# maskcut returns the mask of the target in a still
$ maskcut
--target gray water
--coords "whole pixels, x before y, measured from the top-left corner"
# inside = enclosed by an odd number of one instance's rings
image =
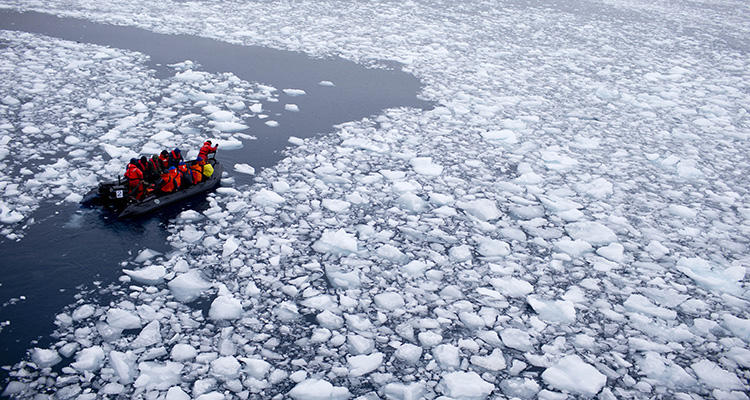
[[[148,66],[156,71],[156,76],[163,79],[173,76],[174,70],[165,65],[190,60],[201,65],[201,70],[214,73],[229,72],[246,81],[255,81],[281,89],[290,88],[303,89],[308,94],[293,98],[301,110],[297,113],[282,112],[285,94],[281,94],[280,102],[264,104],[264,109],[282,124],[280,128],[269,127],[256,118],[244,121],[258,140],[246,141],[240,150],[220,151],[219,157],[225,164],[248,163],[257,169],[274,165],[281,157],[290,136],[305,137],[332,131],[333,125],[376,114],[386,108],[403,106],[425,108],[432,105],[416,98],[421,86],[417,79],[395,68],[388,70],[366,68],[339,58],[313,59],[303,54],[254,46],[242,46],[194,36],[159,34],[136,28],[101,24],[79,19],[57,17],[43,13],[0,10],[0,29],[36,33],[67,40],[103,45],[142,52],[150,57]],[[118,221],[105,211],[68,205],[43,204],[33,216],[35,222],[26,230],[24,238],[17,242],[0,240],[0,321],[10,321],[0,332],[0,366],[18,363],[29,347],[49,345],[55,316],[74,300],[77,292],[106,302],[96,289],[114,282],[120,274],[122,261],[132,259],[143,247],[168,252],[165,227],[173,217],[186,208],[201,210],[206,207],[205,195],[136,220]],[[251,184],[252,177],[237,173],[236,184]],[[322,87],[317,83],[323,80],[335,81],[335,87]],[[7,381],[7,370],[0,371],[0,380]]]

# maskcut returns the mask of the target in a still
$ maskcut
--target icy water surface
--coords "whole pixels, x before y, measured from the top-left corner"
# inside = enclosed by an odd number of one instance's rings
[[[372,59],[398,60],[425,83],[421,95],[440,104],[433,109],[397,108],[335,127],[332,133],[295,142],[279,162],[253,175],[253,184],[235,191],[227,186],[208,197],[204,213],[183,212],[166,227],[172,252],[153,258],[105,290],[106,299],[83,297],[61,310],[52,345],[39,345],[11,369],[7,393],[18,397],[246,399],[250,398],[409,399],[581,398],[614,399],[748,399],[750,372],[750,250],[749,121],[750,56],[728,38],[747,43],[750,9],[743,1],[689,2],[638,0],[556,1],[552,3],[435,0],[350,2],[307,0],[293,2],[125,0],[103,4],[78,0],[0,0],[2,4],[166,32],[195,34],[323,56],[334,54],[369,66]],[[165,79],[156,79],[138,54],[2,31],[0,55],[0,124],[0,150],[16,166],[8,141],[10,126],[33,138],[48,138],[71,154],[60,161],[43,145],[33,151],[43,164],[26,183],[0,176],[10,211],[0,209],[0,221],[24,217],[31,188],[50,199],[76,199],[70,183],[91,181],[91,171],[119,171],[129,151],[150,151],[171,141],[197,146],[205,129],[238,154],[254,143],[233,128],[259,123],[283,132],[286,114],[302,113],[306,87],[275,83],[273,90],[222,73],[207,74],[194,64],[179,61]],[[87,173],[61,175],[54,170],[68,162]]]
[[[148,55],[145,67],[154,71],[152,78],[156,80],[170,79],[176,71],[167,65],[189,60],[201,66],[192,68],[210,73],[231,73],[243,80],[260,83],[279,89],[271,101],[263,102],[263,118],[241,118],[250,129],[241,130],[245,134],[243,144],[220,148],[219,157],[233,175],[227,183],[237,185],[252,182],[252,175],[233,173],[230,167],[237,163],[249,164],[256,169],[273,165],[281,156],[280,151],[287,146],[289,136],[302,138],[331,130],[334,124],[362,118],[387,107],[428,105],[415,97],[420,87],[419,81],[407,74],[393,70],[367,69],[342,59],[313,59],[298,53],[235,45],[187,35],[163,35],[135,28],[100,24],[78,19],[60,18],[42,13],[1,10],[0,29],[35,33],[86,44],[95,44],[136,51]],[[161,252],[167,251],[165,224],[182,210],[191,207],[200,210],[207,208],[205,197],[160,212],[156,215],[132,221],[115,221],[112,216],[97,209],[82,209],[74,202],[62,203],[53,196],[38,204],[38,209],[19,225],[28,225],[19,241],[1,239],[0,286],[0,365],[11,365],[19,360],[35,338],[48,336],[54,327],[55,316],[82,289],[95,293],[97,288],[111,283],[121,272],[121,260],[133,259],[141,249],[148,248]],[[218,133],[201,128],[200,122],[181,132],[201,140],[201,130],[208,136]],[[40,166],[45,160],[36,159],[11,168],[17,171],[24,167]],[[200,111],[200,105],[185,106],[185,112]],[[295,112],[286,112],[285,103],[297,105]],[[36,345],[45,346],[55,339],[47,338]],[[29,145],[45,139],[31,137]],[[268,126],[269,119],[278,122],[280,126]],[[152,136],[156,131],[132,133]],[[7,373],[4,369],[0,376],[4,381]],[[296,90],[283,92],[284,87]],[[3,49],[9,44],[0,42]]]

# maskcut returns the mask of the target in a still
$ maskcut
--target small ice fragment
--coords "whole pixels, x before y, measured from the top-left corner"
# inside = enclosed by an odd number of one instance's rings
[[[332,87],[336,85],[333,82],[325,80],[324,80],[317,83],[321,86],[328,87]]]
[[[307,93],[303,90],[299,89],[284,89],[282,90],[286,95],[294,97],[297,96],[305,95]]]

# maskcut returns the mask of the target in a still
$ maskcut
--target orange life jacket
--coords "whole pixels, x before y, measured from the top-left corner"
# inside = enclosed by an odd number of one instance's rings
[[[182,182],[181,177],[181,173],[176,169],[172,170],[171,170],[170,174],[174,183],[175,190],[178,190],[181,186]]]
[[[175,186],[174,177],[170,172],[166,172],[162,174],[161,173],[161,178],[163,182],[163,183],[160,189],[162,192],[169,193],[173,192],[175,190]]]
[[[194,184],[200,183],[202,180],[203,175],[202,172],[203,168],[201,164],[196,163],[192,165],[191,164],[190,168],[192,175]]]

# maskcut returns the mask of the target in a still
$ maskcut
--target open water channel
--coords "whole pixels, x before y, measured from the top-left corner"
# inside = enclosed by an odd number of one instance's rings
[[[191,60],[201,65],[201,70],[213,73],[230,72],[244,80],[282,88],[299,88],[307,94],[293,99],[300,109],[299,113],[281,113],[282,102],[267,105],[283,128],[273,128],[256,119],[245,121],[256,140],[245,141],[243,149],[219,152],[219,157],[228,167],[237,163],[248,163],[257,169],[271,166],[281,158],[290,136],[307,137],[331,131],[333,125],[379,113],[383,109],[402,106],[426,108],[431,105],[416,98],[421,86],[417,79],[397,69],[370,69],[339,58],[313,59],[303,54],[254,46],[242,46],[194,36],[160,34],[137,28],[102,24],[80,19],[62,18],[43,13],[0,10],[0,29],[29,32],[62,39],[137,51],[150,56],[149,65],[161,79],[173,76],[174,71],[166,65]],[[52,340],[55,315],[74,300],[76,294],[84,292],[97,297],[97,287],[114,282],[121,273],[121,262],[133,258],[144,248],[168,252],[165,225],[185,208],[203,209],[208,204],[202,197],[136,220],[118,221],[99,209],[84,209],[76,205],[48,203],[39,208],[21,240],[0,239],[0,334],[0,366],[12,365],[22,359],[29,347],[44,346]],[[252,183],[252,177],[237,174],[236,185]],[[321,87],[318,83],[324,80],[336,81],[334,87]],[[0,371],[0,382],[5,385],[8,373],[5,368]]]

